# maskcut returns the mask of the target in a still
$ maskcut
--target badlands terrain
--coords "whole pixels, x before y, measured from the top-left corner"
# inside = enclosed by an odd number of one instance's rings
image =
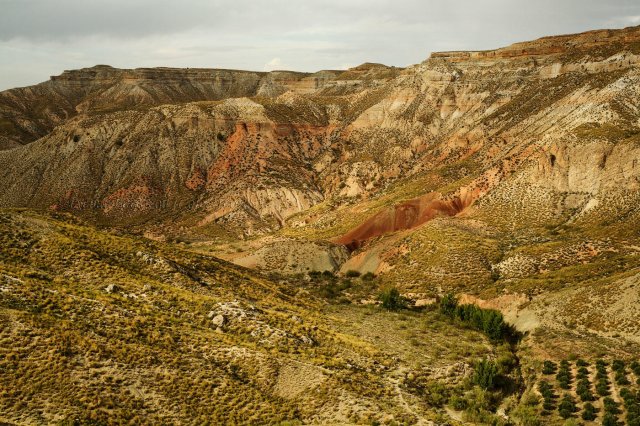
[[[424,62],[403,69],[370,62],[345,71],[327,70],[311,73],[159,68],[124,70],[104,65],[64,72],[39,85],[0,92],[0,422],[11,424],[522,424],[640,424],[640,27],[541,38],[490,51],[432,53]]]

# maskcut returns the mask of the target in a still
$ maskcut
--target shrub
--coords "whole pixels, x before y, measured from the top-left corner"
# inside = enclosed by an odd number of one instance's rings
[[[590,401],[594,401],[595,399],[591,390],[589,389],[585,389],[587,390],[582,390],[577,392],[578,395],[583,402]]]
[[[542,374],[549,375],[553,374],[557,371],[557,367],[555,363],[551,361],[547,360],[545,360],[543,364]]]
[[[539,417],[536,408],[532,406],[526,405],[520,405],[514,410],[513,415],[515,418],[519,420],[519,424],[523,426],[541,426],[543,423]]]
[[[353,270],[348,270],[345,275],[348,277],[353,278],[358,277],[361,275],[359,271]]]
[[[590,403],[588,402],[584,404],[582,414],[581,416],[583,420],[590,421],[592,421],[596,419],[596,410],[594,406]]]
[[[516,331],[514,327],[506,323],[503,316],[499,311],[491,309],[484,309],[472,304],[465,304],[459,305],[456,297],[452,294],[447,294],[439,301],[439,309],[441,313],[468,325],[473,328],[481,331],[494,341],[503,340],[511,341],[520,339],[520,334]]]
[[[576,362],[576,366],[579,367],[585,367],[589,366],[589,363],[583,359],[578,359]]]
[[[603,400],[603,404],[605,413],[619,414],[620,410],[617,402],[611,398],[606,396]]]
[[[560,386],[563,389],[570,389],[570,384],[572,380],[572,375],[569,369],[569,363],[563,360],[560,365],[560,368],[556,376]]]
[[[377,298],[382,302],[382,308],[393,311],[402,309],[407,307],[407,303],[406,299],[400,294],[397,288],[392,287],[382,291]]]
[[[571,417],[573,413],[577,411],[574,399],[568,394],[566,394],[563,398],[558,407],[559,415],[564,419]]]
[[[577,378],[580,379],[588,378],[589,372],[587,368],[585,367],[579,367],[577,371]]]
[[[372,281],[376,277],[374,273],[370,272],[368,272],[363,275],[362,275],[361,279],[364,281]]]
[[[456,308],[458,304],[458,300],[453,294],[449,293],[444,296],[440,301],[439,306],[440,312],[448,316],[453,317],[455,313]]]
[[[538,385],[538,389],[542,396],[546,399],[553,399],[555,396],[553,392],[553,390],[551,386],[547,381],[543,380],[544,381],[540,381]]]
[[[624,361],[617,359],[613,361],[612,365],[612,369],[615,371],[620,371],[624,369],[625,365]]]
[[[628,379],[625,371],[623,370],[617,370],[615,376],[615,380],[617,384],[622,386],[629,385],[630,385],[630,381]]]
[[[480,361],[476,364],[473,379],[473,383],[479,386],[483,389],[488,390],[493,389],[497,375],[497,367],[496,363],[485,358]]]
[[[602,424],[602,426],[619,426],[619,423],[616,415],[611,413],[605,413],[603,417]]]
[[[453,408],[455,410],[460,411],[464,410],[468,407],[468,403],[466,399],[463,397],[457,395],[453,395],[450,399],[449,402],[449,406]]]
[[[442,407],[446,403],[449,398],[449,390],[446,385],[438,381],[433,381],[428,383],[425,387],[425,394],[426,398],[430,405],[437,407]]]
[[[596,390],[597,394],[604,397],[604,396],[608,396],[610,394],[609,389],[609,385],[607,381],[601,379],[596,385]]]

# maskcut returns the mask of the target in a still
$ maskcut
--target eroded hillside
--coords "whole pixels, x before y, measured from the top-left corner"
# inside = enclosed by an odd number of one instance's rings
[[[204,360],[200,346],[217,339],[233,347],[254,351],[247,396],[259,388],[262,418],[327,422],[460,420],[496,422],[495,413],[526,425],[526,415],[550,425],[564,422],[544,383],[543,360],[572,360],[560,368],[576,377],[580,368],[612,378],[596,402],[596,422],[603,420],[609,394],[622,408],[624,392],[638,392],[637,385],[614,381],[613,359],[630,363],[640,346],[640,77],[640,27],[544,38],[484,52],[440,52],[406,70],[370,63],[345,71],[325,71],[313,74],[159,69],[117,70],[107,67],[67,72],[42,85],[0,93],[0,166],[0,207],[24,207],[75,214],[90,223],[171,243],[113,236],[108,249],[53,269],[48,279],[28,275],[23,238],[46,241],[44,229],[82,229],[85,234],[109,236],[84,225],[63,225],[37,213],[8,212],[6,234],[22,252],[3,263],[11,293],[26,288],[31,299],[42,285],[67,288],[65,269],[111,259],[111,244],[132,244],[144,259],[151,247],[168,260],[165,266],[141,265],[128,249],[117,249],[125,263],[122,278],[132,286],[127,303],[145,306],[137,289],[151,280],[169,293],[180,287],[180,309],[194,327],[177,333],[198,336],[188,351],[180,345],[179,359]],[[434,312],[447,293],[455,293],[460,301],[498,310],[525,336],[513,349],[524,380],[499,397],[481,409],[490,417],[474,416],[474,389],[462,387],[470,401],[449,400],[453,384],[438,403],[436,385],[419,381],[439,356],[465,359],[466,370],[480,356],[496,353],[489,343],[453,328]],[[235,301],[241,304],[241,318],[253,318],[244,302],[254,305],[282,339],[263,348],[251,331],[218,334],[202,316],[218,305],[237,313]],[[394,287],[417,309],[395,314],[379,311],[377,295]],[[103,287],[111,278],[90,268],[71,289],[80,291],[83,283]],[[164,311],[146,322],[178,325],[181,320]],[[281,395],[277,377],[295,375],[283,387],[300,391],[291,398]],[[117,306],[97,286],[87,298]],[[357,370],[372,394],[345,378]],[[37,262],[64,256],[56,251],[35,258]],[[213,259],[211,255],[251,268],[253,272]],[[306,376],[319,378],[313,385],[295,385]],[[286,322],[293,314],[312,328]],[[57,231],[55,244],[72,244]],[[392,368],[376,356],[397,358]],[[227,353],[220,363],[241,362]],[[576,397],[575,383],[561,388]],[[151,340],[149,352],[166,350]],[[452,349],[450,343],[467,347],[463,354]],[[219,287],[211,269],[224,276]],[[90,330],[102,324],[91,316]],[[305,364],[300,373],[290,359]],[[414,371],[407,364],[422,359]],[[424,321],[438,323],[434,332]]]
[[[209,256],[195,255],[177,246],[97,230],[66,215],[51,216],[25,211],[0,211],[0,421],[21,424],[46,424],[75,421],[84,424],[124,422],[142,423],[277,424],[284,421],[343,424],[379,421],[426,424],[444,414],[441,408],[448,394],[468,377],[476,359],[506,352],[478,332],[453,325],[435,312],[388,313],[377,307],[336,306],[295,282],[275,282]],[[425,385],[439,394],[425,393]],[[446,336],[457,335],[455,343]]]

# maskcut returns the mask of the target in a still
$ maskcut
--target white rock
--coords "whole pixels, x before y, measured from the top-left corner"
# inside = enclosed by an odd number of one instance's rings
[[[215,326],[220,327],[224,326],[225,320],[224,316],[219,314],[213,317],[212,322]]]

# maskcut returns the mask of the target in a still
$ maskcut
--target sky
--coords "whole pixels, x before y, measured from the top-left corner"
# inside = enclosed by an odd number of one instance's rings
[[[42,82],[66,69],[75,69],[101,64],[122,68],[161,66],[244,69],[260,71],[279,69],[314,71],[325,69],[343,69],[367,62],[378,62],[400,67],[422,62],[433,51],[491,49],[548,35],[564,34],[603,28],[620,28],[640,24],[640,0],[344,0],[0,0],[0,90]]]

